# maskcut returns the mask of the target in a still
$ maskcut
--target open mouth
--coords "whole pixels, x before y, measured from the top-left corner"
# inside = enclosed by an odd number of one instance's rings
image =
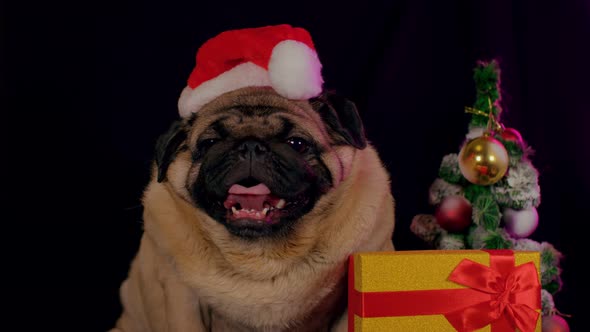
[[[279,237],[288,234],[293,228],[294,224],[313,208],[316,197],[316,191],[306,183],[301,183],[283,191],[282,187],[276,188],[252,177],[248,177],[225,187],[223,193],[216,193],[212,191],[196,191],[202,202],[210,202],[203,207],[214,219],[225,226],[231,234],[244,238],[251,239],[270,236]],[[217,195],[214,201],[209,200]]]
[[[228,191],[228,196],[222,205],[227,209],[227,213],[226,217],[228,221],[236,226],[257,227],[262,227],[278,223],[286,211],[287,203],[285,199],[273,195],[268,187],[262,183],[258,183],[257,185],[248,187],[238,184],[232,185]]]

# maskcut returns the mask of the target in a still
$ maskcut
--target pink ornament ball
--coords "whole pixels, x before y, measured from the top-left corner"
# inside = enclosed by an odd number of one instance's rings
[[[521,144],[523,143],[523,139],[520,133],[516,129],[510,128],[504,128],[500,135],[505,141],[509,141]]]
[[[505,229],[512,237],[517,238],[525,238],[531,235],[536,229],[538,225],[538,213],[535,207],[531,207],[526,209],[518,210],[507,208],[503,211],[503,218],[505,225]]]
[[[558,315],[550,315],[552,316],[543,317],[542,322],[542,332],[570,332],[569,325],[565,319]]]

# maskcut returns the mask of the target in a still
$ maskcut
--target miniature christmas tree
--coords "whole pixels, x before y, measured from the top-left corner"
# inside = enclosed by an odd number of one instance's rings
[[[488,62],[479,62],[474,72],[477,95],[473,107],[467,107],[466,112],[470,114],[469,130],[459,152],[444,156],[436,179],[429,188],[429,203],[436,208],[434,215],[422,214],[415,216],[411,224],[411,231],[435,249],[506,249],[539,251],[541,258],[542,312],[544,323],[559,319],[552,296],[559,291],[562,285],[560,262],[563,255],[548,242],[537,242],[528,238],[538,226],[537,208],[541,202],[540,187],[538,183],[539,173],[530,160],[532,150],[525,142],[517,130],[504,127],[500,121],[501,112],[500,71],[496,60]]]

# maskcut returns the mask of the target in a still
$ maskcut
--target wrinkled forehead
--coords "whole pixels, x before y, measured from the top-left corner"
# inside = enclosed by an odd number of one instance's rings
[[[254,137],[263,140],[267,140],[273,137],[286,138],[290,136],[300,136],[323,144],[327,135],[319,114],[314,110],[308,102],[299,102],[291,101],[271,93],[256,93],[235,96],[229,95],[211,104],[199,111],[194,122],[189,139],[192,144],[200,138],[215,137],[229,137],[238,139],[248,137]]]

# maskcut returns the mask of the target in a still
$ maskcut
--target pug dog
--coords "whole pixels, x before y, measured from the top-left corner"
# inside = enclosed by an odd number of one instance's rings
[[[390,178],[376,150],[367,140],[361,118],[354,103],[323,87],[322,67],[309,31],[282,23],[278,25],[225,31],[205,42],[196,53],[196,64],[178,101],[179,119],[157,140],[151,178],[142,196],[144,230],[139,249],[120,290],[123,311],[111,332],[158,332],[241,331],[284,332],[345,331],[347,327],[347,265],[350,254],[361,251],[393,251],[394,200],[390,191]]]
[[[215,331],[347,331],[347,261],[350,254],[360,251],[393,251],[394,200],[390,191],[390,178],[375,149],[366,139],[361,119],[353,102],[331,92],[303,101],[287,99],[268,87],[246,87],[222,94],[190,117],[176,122],[157,141],[153,174],[142,198],[144,210],[144,231],[139,249],[120,291],[124,311],[111,332]]]

